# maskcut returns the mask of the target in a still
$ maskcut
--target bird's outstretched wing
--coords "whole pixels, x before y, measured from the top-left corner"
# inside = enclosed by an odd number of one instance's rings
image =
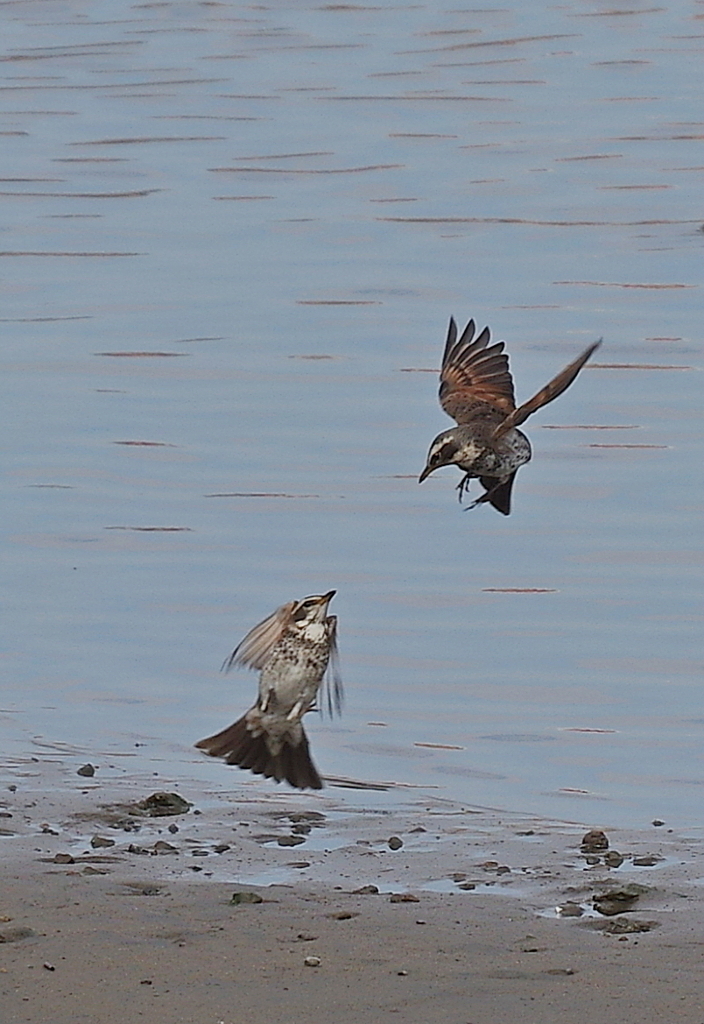
[[[603,338],[583,351],[581,355],[567,366],[535,395],[512,412],[506,418],[494,431],[493,438],[497,439],[513,428],[525,422],[531,414],[552,401],[564,392],[573,382],[582,368],[594,352],[601,344]]]
[[[337,642],[337,616],[329,616],[326,620],[330,627],[330,655],[323,685],[323,692],[324,698],[321,704],[323,712],[331,717],[336,714],[341,714],[344,700],[344,693],[341,675]]]
[[[440,378],[439,400],[443,410],[461,425],[479,417],[498,413],[511,414],[515,409],[513,381],[509,369],[508,357],[504,352],[504,343],[500,342],[489,346],[490,332],[488,326],[475,338],[475,321],[470,320],[459,339],[455,320],[451,317],[449,325]]]
[[[297,603],[295,600],[281,606],[269,616],[250,631],[223,664],[222,669],[228,671],[235,666],[241,666],[259,670],[263,668],[280,637]]]

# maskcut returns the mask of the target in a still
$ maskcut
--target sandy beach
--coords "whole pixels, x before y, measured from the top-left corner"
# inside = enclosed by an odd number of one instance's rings
[[[28,762],[4,773],[0,820],[3,881],[0,902],[0,981],[4,1023],[97,1024],[121,1016],[177,1024],[238,1024],[254,1020],[340,1022],[387,1020],[495,1024],[516,1019],[553,1022],[673,1020],[698,1024],[704,1019],[701,967],[704,934],[700,833],[670,829],[667,822],[636,832],[608,830],[608,850],[597,835],[591,852],[582,847],[586,824],[553,822],[451,804],[423,793],[394,794],[395,811],[385,809],[375,793],[353,805],[335,784],[318,794],[292,793],[232,771],[232,790],[206,794],[181,783],[182,813],[152,817],[146,778],[102,782],[53,757]]]

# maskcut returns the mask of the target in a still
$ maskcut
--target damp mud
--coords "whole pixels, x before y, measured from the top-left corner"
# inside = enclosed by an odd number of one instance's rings
[[[605,1016],[616,999],[622,1021],[637,1024],[649,1006],[661,1012],[677,1003],[679,1019],[695,1024],[701,1011],[699,933],[704,922],[702,830],[675,830],[660,822],[647,830],[607,829],[599,854],[584,852],[585,825],[512,815],[415,794],[395,798],[393,808],[375,802],[352,809],[334,789],[315,795],[278,791],[199,792],[196,784],[149,792],[147,778],[99,784],[54,761],[46,760],[32,778],[18,768],[0,803],[3,890],[0,902],[0,970],[5,1020],[97,1023],[124,1010],[174,1021],[211,1020],[239,1024],[255,1013],[283,1023],[291,1007],[304,1009],[315,1024],[334,1018],[346,1022],[389,1012],[402,1021],[464,1019],[490,1024],[539,999],[542,1021],[579,1023],[587,1000],[591,1013]],[[618,851],[619,868],[609,867],[608,851]],[[652,866],[635,869],[638,859]]]

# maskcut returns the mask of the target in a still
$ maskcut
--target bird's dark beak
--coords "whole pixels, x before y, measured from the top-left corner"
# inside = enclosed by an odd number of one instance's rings
[[[321,601],[320,603],[327,606],[332,599],[336,594],[336,590],[332,590],[327,593],[321,597]]]
[[[430,466],[426,466],[418,478],[418,482],[421,483],[434,471]]]

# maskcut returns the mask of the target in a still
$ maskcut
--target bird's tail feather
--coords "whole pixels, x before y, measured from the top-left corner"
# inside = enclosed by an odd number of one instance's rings
[[[490,502],[492,506],[504,515],[509,516],[511,508],[511,494],[514,481],[517,471],[515,471],[504,481],[497,484],[495,478],[484,477],[480,478],[480,482],[486,489],[486,493],[480,496],[474,504]]]
[[[321,778],[312,760],[305,732],[300,728],[301,741],[295,744],[287,737],[282,738],[280,752],[273,755],[268,746],[265,734],[254,735],[247,727],[247,714],[221,732],[198,742],[194,745],[211,756],[224,758],[228,764],[235,765],[279,782],[284,780],[294,787],[301,789],[321,789],[323,785]]]

